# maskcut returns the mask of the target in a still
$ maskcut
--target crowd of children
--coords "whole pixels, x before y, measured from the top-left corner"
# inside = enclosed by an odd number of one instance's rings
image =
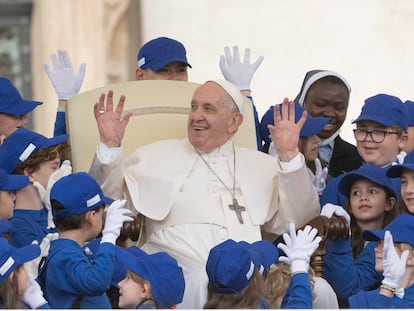
[[[304,157],[314,189],[320,199],[321,215],[330,218],[336,215],[344,218],[349,234],[346,239],[330,238],[308,225],[298,228],[290,222],[288,231],[272,241],[238,241],[222,236],[222,242],[210,248],[204,272],[208,278],[206,309],[331,308],[341,307],[360,308],[414,308],[413,288],[414,277],[414,103],[388,94],[377,94],[366,99],[359,116],[353,121],[356,146],[342,140],[339,135],[346,116],[351,88],[346,79],[337,73],[325,70],[312,70],[307,73],[293,105],[295,123],[300,123],[307,111],[308,116],[301,127],[297,147]],[[24,100],[8,79],[0,78],[0,231],[0,308],[28,308],[37,309],[60,308],[94,308],[165,309],[179,307],[183,300],[186,284],[184,271],[173,255],[166,252],[147,253],[138,246],[125,248],[117,243],[123,224],[132,221],[132,213],[124,199],[107,197],[96,180],[86,172],[73,173],[69,159],[70,149],[65,122],[65,109],[68,99],[79,92],[85,72],[84,64],[75,73],[66,51],[60,51],[51,58],[54,69],[45,64],[45,69],[58,95],[59,103],[54,137],[49,138],[26,128],[27,116],[40,102]],[[187,81],[189,64],[182,43],[163,37],[149,42],[139,51],[136,79],[173,79]],[[232,55],[228,47],[219,62],[223,75],[250,99],[250,82],[263,57],[250,64],[250,50],[246,50],[245,62],[240,62],[239,49],[235,47]],[[265,113],[260,123],[254,109],[259,150],[278,157],[269,129],[283,113],[292,114],[274,105]],[[323,274],[318,278],[312,268],[313,255],[320,246],[325,249]],[[150,53],[164,44],[180,57],[166,63]],[[334,292],[334,302],[318,303],[318,299],[330,291]],[[68,67],[62,71],[61,63]]]

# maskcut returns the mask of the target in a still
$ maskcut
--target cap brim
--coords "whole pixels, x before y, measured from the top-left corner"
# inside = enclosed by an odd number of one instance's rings
[[[42,104],[42,102],[26,100],[23,100],[17,104],[14,105],[9,107],[3,111],[0,112],[13,115],[23,115],[28,113],[35,109],[37,106]]]
[[[352,121],[352,124],[357,123],[363,121],[371,121],[376,122],[382,125],[387,126],[392,126],[396,124],[396,122],[387,118],[383,117],[373,114],[365,114]]]
[[[389,168],[386,173],[387,177],[393,178],[400,177],[402,173],[403,169],[407,169],[412,170],[414,171],[414,163],[412,164],[394,165]]]
[[[40,145],[39,148],[44,148],[58,145],[63,143],[67,141],[69,137],[67,134],[62,134],[64,135],[55,136],[47,139],[47,143],[46,141],[41,147]]]
[[[362,232],[362,236],[364,240],[369,241],[377,241],[382,240],[384,239],[385,231],[386,230],[366,230]]]
[[[348,196],[350,189],[352,185],[356,180],[363,179],[367,179],[371,180],[367,177],[356,173],[347,173],[341,177],[339,182],[338,185],[338,191],[345,196]]]
[[[307,118],[301,130],[300,135],[302,137],[307,137],[319,134],[327,123],[331,120],[331,118],[321,117],[313,117],[308,114]]]
[[[31,244],[19,248],[15,248],[12,246],[10,247],[13,247],[13,257],[14,257],[16,261],[16,265],[23,264],[36,258],[40,255],[41,252],[40,248],[38,244]]]
[[[152,66],[145,67],[139,67],[143,69],[147,68],[150,69],[154,71],[158,71],[162,69],[168,65],[174,62],[177,62],[185,64],[187,67],[192,68],[192,67],[185,59],[179,58],[173,58],[164,61]]]
[[[25,187],[29,184],[29,180],[28,176],[22,175],[8,175],[7,180],[7,181],[3,186],[2,184],[0,190],[5,190],[9,191],[21,189]]]
[[[251,246],[254,250],[262,255],[263,261],[262,263],[265,269],[268,269],[272,264],[276,262],[279,256],[279,252],[276,246],[272,243],[267,241],[261,240],[255,242],[251,244]]]
[[[147,253],[138,248],[139,247],[125,249],[120,247],[116,247],[115,255],[116,257],[117,262],[118,261],[127,268],[135,272],[137,259],[138,257],[147,255]]]

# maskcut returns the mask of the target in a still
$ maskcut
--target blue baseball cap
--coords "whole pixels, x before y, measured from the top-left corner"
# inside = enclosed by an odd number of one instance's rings
[[[398,97],[386,94],[377,94],[377,95],[367,98],[361,110],[361,113],[358,118],[352,121],[353,124],[363,121],[373,121],[383,125],[388,126],[399,125],[402,129],[407,130],[408,124],[408,112],[406,106]]]
[[[42,102],[27,100],[22,99],[21,95],[18,91],[13,85],[10,80],[4,77],[0,77],[0,113],[3,113],[13,115],[23,115],[29,113],[39,105],[43,103]]]
[[[254,276],[256,269],[260,270],[269,266],[277,260],[279,253],[275,246],[270,247],[269,242],[262,241],[251,244],[246,242],[236,242],[232,239],[228,239],[214,247],[210,250],[206,266],[206,270],[209,280],[209,284],[212,290],[219,293],[234,294],[238,294],[249,285]]]
[[[127,272],[127,268],[121,262],[119,258],[123,256],[125,248],[119,247],[121,246],[116,246],[116,250],[115,265],[114,271],[111,282],[111,286],[118,287],[119,282],[123,280],[126,276]],[[137,257],[138,257],[146,255],[148,254],[145,252],[140,248],[136,246],[131,246],[125,249],[128,250],[127,251],[133,255]],[[95,239],[98,240],[98,249],[99,247],[100,239]]]
[[[11,191],[21,189],[25,187],[29,184],[29,177],[24,175],[10,175],[6,173],[3,169],[0,169],[0,190],[7,191]]]
[[[127,250],[120,248],[116,248],[116,259],[120,262],[127,268],[142,278],[150,283],[152,295],[156,303],[159,307],[168,308],[177,304],[181,303],[184,295],[185,282],[182,268],[178,265],[177,261],[165,252],[160,252],[153,254],[147,254],[138,248],[137,247]]]
[[[64,209],[57,211],[53,208],[52,211],[53,217],[62,218],[72,215],[76,215],[83,214],[102,205],[111,204],[114,200],[104,195],[100,186],[92,176],[84,172],[80,172],[65,176],[58,180],[52,187],[50,195],[50,200],[58,200],[64,207]]]
[[[383,240],[385,235],[385,231],[390,231],[393,238],[393,242],[400,243],[407,243],[414,247],[414,216],[407,213],[403,213],[398,216],[383,229],[381,230],[366,230],[362,232],[362,237],[367,241],[374,241]]]
[[[403,164],[395,164],[388,168],[387,172],[387,176],[391,178],[393,178],[400,177],[402,173],[403,169],[408,169],[414,171],[414,151],[412,151],[406,155],[404,159]]]
[[[40,149],[57,145],[63,143],[68,140],[68,135],[61,135],[49,138],[26,128],[18,128],[9,136],[4,140],[2,145],[0,145],[0,168],[4,169],[5,172],[9,174],[13,172],[19,164],[26,160],[36,151]]]
[[[12,247],[6,239],[0,237],[0,282],[2,282],[15,270],[18,265],[23,264],[34,259],[40,255],[40,249],[39,245],[35,244],[31,244],[23,247],[18,248]]]
[[[306,120],[300,132],[300,137],[307,137],[317,135],[331,119],[324,117],[313,117],[308,112]],[[260,125],[260,131],[262,136],[264,140],[270,143],[271,139],[270,136],[270,132],[267,126],[269,124],[274,124],[274,106],[271,106],[269,110],[265,113],[261,120]],[[298,122],[301,117],[304,110],[299,104],[295,103],[295,122]],[[279,105],[279,110],[282,115],[282,105]]]
[[[414,126],[414,102],[409,100],[406,100],[404,103],[407,109],[408,113],[408,126]]]
[[[384,168],[369,164],[364,164],[359,168],[344,174],[340,180],[338,184],[338,188],[339,192],[346,196],[348,196],[351,188],[354,182],[361,179],[366,179],[371,181],[385,188],[392,193],[394,197],[398,197],[400,190],[392,181],[387,175],[387,168]]]
[[[163,68],[167,65],[173,62],[179,62],[183,63],[189,67],[192,68],[190,64],[188,63],[186,55],[186,50],[183,44],[176,40],[170,38],[164,37],[160,37],[149,41],[142,46],[139,51],[137,57],[137,64],[139,68],[144,69],[150,69],[154,71],[157,71]]]

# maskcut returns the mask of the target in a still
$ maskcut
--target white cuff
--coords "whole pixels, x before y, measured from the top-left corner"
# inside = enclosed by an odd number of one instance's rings
[[[114,147],[110,148],[103,143],[101,141],[98,146],[97,152],[97,156],[99,160],[102,164],[108,164],[114,161],[117,156],[122,152],[123,148],[122,146],[120,147]]]

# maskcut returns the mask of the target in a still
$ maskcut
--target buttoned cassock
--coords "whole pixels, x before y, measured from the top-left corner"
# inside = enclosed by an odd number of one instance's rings
[[[232,203],[233,177],[233,146],[231,140],[207,154],[203,155],[211,169],[204,162],[187,139],[160,141],[141,147],[124,159],[121,151],[109,162],[100,155],[99,148],[90,171],[101,185],[106,195],[115,198],[128,197],[136,210],[146,216],[146,241],[142,248],[148,252],[166,251],[177,260],[184,270],[186,287],[183,304],[178,307],[189,308],[201,308],[205,301],[207,289],[207,278],[205,266],[209,251],[215,245],[229,238],[251,242],[262,239],[262,230],[275,236],[286,232],[289,223],[294,222],[298,228],[319,214],[319,201],[300,153],[296,159],[299,163],[300,169],[288,172],[282,171],[278,160],[266,154],[250,149],[235,147],[236,160],[235,165],[236,186],[235,191],[238,203],[246,208],[246,212],[241,212],[244,223],[240,225],[236,213],[227,206]],[[213,170],[222,180],[225,186],[219,181]]]

